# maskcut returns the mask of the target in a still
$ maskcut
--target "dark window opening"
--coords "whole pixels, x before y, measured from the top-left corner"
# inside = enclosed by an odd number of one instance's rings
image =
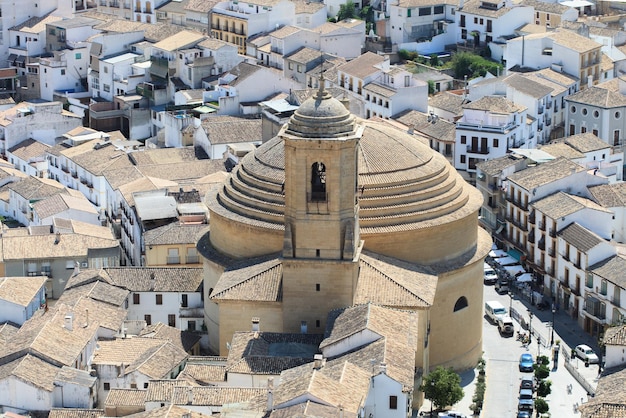
[[[140,304],[140,295],[136,293],[134,294],[133,295],[133,304],[137,305]]]
[[[320,162],[315,162],[311,168],[312,172],[311,179],[311,201],[326,201],[326,178],[325,165]]]
[[[187,294],[183,294],[182,297],[181,306],[184,307],[188,307],[188,296]]]
[[[466,297],[462,296],[456,302],[454,308],[454,312],[456,312],[467,307],[468,305],[468,303]]]
[[[321,325],[321,324],[320,320],[316,320],[316,326],[318,329]]]
[[[151,324],[151,315],[147,315],[149,314],[145,315],[144,314],[144,319],[146,323],[147,326],[150,326]]]
[[[321,287],[319,283],[317,283],[316,286],[316,291],[320,291]]]
[[[396,410],[397,410],[398,404],[397,406],[398,402],[397,396],[393,395],[391,396],[389,396],[389,409]]]

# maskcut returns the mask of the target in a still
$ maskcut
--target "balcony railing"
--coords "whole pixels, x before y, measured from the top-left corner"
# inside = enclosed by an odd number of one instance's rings
[[[486,155],[484,154],[489,154],[489,147],[476,147],[468,145],[466,149],[467,153],[472,153]]]
[[[166,261],[168,265],[176,264],[180,264],[180,257],[178,256],[168,256]]]
[[[199,263],[199,256],[195,255],[189,255],[187,256],[186,257],[186,264],[195,264]]]

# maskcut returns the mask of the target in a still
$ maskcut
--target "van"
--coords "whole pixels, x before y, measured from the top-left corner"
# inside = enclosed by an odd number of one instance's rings
[[[498,276],[496,272],[489,264],[485,263],[484,264],[484,284],[491,285],[491,284],[495,284],[497,282]]]
[[[511,336],[514,334],[514,325],[512,320],[510,316],[509,315],[506,315],[498,317],[497,322],[498,329],[499,331],[502,335]]]
[[[507,315],[507,311],[505,307],[501,303],[497,301],[489,301],[485,303],[485,312],[487,316],[493,323],[497,323],[498,317],[502,317]]]

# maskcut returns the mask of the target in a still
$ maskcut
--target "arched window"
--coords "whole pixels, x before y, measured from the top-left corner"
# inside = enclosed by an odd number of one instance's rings
[[[456,312],[467,307],[468,305],[468,303],[466,297],[462,296],[456,302],[454,308],[454,312]]]
[[[326,180],[325,165],[320,162],[315,162],[311,167],[311,201],[326,201]]]

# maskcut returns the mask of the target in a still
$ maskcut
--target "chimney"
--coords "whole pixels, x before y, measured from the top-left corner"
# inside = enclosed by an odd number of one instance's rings
[[[65,319],[64,326],[67,330],[72,331],[73,329],[73,314],[71,313],[69,313],[65,316],[64,321]]]
[[[414,133],[414,125],[412,125],[414,124],[410,125],[407,132],[409,135],[413,135]],[[430,116],[429,117],[430,119]]]
[[[79,274],[80,272],[80,263],[76,261],[74,267],[73,274],[72,274],[73,276]]]
[[[314,369],[318,370],[322,368],[324,366],[325,360],[323,356],[323,354],[315,354],[314,357]]]
[[[258,317],[253,317],[252,320],[252,331],[255,332],[259,332],[260,330],[260,318]]]
[[[61,239],[61,236],[60,232],[56,232],[55,236],[54,245],[60,244],[59,243]]]
[[[85,314],[86,316],[85,323],[84,327],[87,327],[89,324],[89,310],[87,309],[85,309]]]
[[[193,392],[192,388],[188,388],[188,400],[187,404],[190,405],[194,404],[193,403]]]
[[[588,87],[592,87],[593,85],[593,76],[588,76],[587,79],[588,83]]]
[[[387,372],[387,368],[386,363],[380,363],[379,366],[379,373],[382,374],[386,374]]]
[[[269,377],[267,381],[268,390],[267,407],[267,412],[271,412],[273,409],[273,399],[274,379],[273,377]]]

